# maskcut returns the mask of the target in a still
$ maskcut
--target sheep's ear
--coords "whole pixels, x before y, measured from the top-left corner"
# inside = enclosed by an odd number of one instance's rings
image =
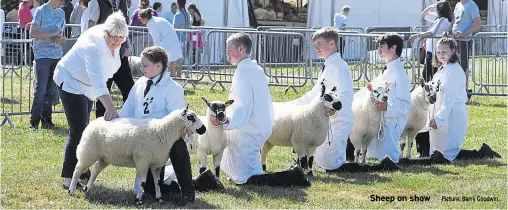
[[[386,81],[385,88],[388,92],[389,91],[391,86],[391,83],[387,82]]]
[[[229,101],[225,102],[226,107],[231,105],[234,101],[235,100],[227,100]]]
[[[184,109],[182,112],[182,116],[185,116],[187,112],[187,109]]]
[[[367,89],[371,92],[373,91],[373,88],[372,83],[369,82],[367,85]]]
[[[335,92],[337,88],[335,87],[337,86],[334,86],[331,91],[334,92]]]
[[[419,79],[419,83],[421,87],[424,87],[425,81],[421,76]]]
[[[207,99],[204,97],[202,97],[202,99],[209,108],[211,106]]]

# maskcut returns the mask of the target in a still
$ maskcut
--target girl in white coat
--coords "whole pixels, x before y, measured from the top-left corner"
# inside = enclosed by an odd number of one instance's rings
[[[440,83],[436,98],[436,102],[429,108],[430,146],[430,151],[434,151],[429,158],[421,159],[403,159],[400,164],[426,164],[449,163],[456,159],[471,159],[487,157],[502,157],[485,144],[483,144],[480,150],[461,150],[461,145],[464,140],[468,124],[468,119],[466,83],[466,76],[461,66],[457,63],[458,57],[456,50],[458,45],[453,38],[445,37],[438,40],[436,52],[433,61],[433,65],[439,68],[432,80],[433,82]]]
[[[252,41],[248,34],[242,33],[237,33],[230,36],[226,41],[228,56],[232,64],[237,66],[234,74],[228,99],[236,102],[227,108],[226,122],[222,125],[226,131],[228,138],[227,146],[223,153],[223,157],[221,161],[221,168],[235,184],[247,184],[277,186],[290,186],[294,185],[307,186],[311,185],[300,167],[295,167],[287,171],[270,174],[263,174],[261,163],[259,159],[261,148],[271,135],[274,120],[271,96],[266,76],[263,70],[255,61],[251,60],[249,56],[252,46]],[[211,124],[215,126],[219,126],[222,124],[215,118],[211,118]]]
[[[128,98],[123,105],[119,114],[121,118],[155,118],[160,119],[177,109],[182,109],[185,107],[184,92],[183,87],[176,83],[165,70],[168,65],[167,55],[165,50],[157,45],[144,49],[141,55],[141,70],[145,76],[138,79],[131,90]],[[192,174],[189,153],[185,141],[181,138],[173,146],[169,155],[171,161],[161,171],[161,180],[155,183],[160,184],[162,194],[173,192],[182,193],[182,197],[189,202],[195,200],[195,188],[201,189],[192,178]],[[134,189],[136,193],[142,188],[146,193],[154,195],[155,191],[153,177],[149,170],[146,182],[143,187],[137,175],[135,182]],[[220,182],[216,179],[212,173],[208,171],[196,178],[203,182],[209,182],[214,186],[221,186]],[[187,131],[185,129],[182,134],[183,137]],[[175,174],[178,181],[178,183],[174,180]]]
[[[138,15],[140,21],[147,26],[149,32],[152,37],[154,45],[163,47],[167,51],[168,55],[169,68],[172,76],[176,76],[178,77],[181,72],[180,59],[183,57],[181,45],[176,32],[172,24],[165,19],[161,17],[152,16],[154,9],[148,8],[140,11]]]

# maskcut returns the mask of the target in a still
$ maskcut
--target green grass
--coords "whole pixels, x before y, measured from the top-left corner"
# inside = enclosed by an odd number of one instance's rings
[[[502,97],[474,97],[469,107],[469,125],[466,139],[463,145],[463,149],[478,149],[482,143],[486,143],[502,155],[502,159],[467,161],[457,161],[451,165],[421,166],[406,167],[403,171],[388,173],[349,173],[325,174],[323,170],[316,167],[312,187],[304,189],[298,188],[280,188],[249,186],[238,187],[227,182],[225,175],[220,178],[227,188],[226,193],[198,193],[197,202],[184,206],[176,206],[174,200],[168,200],[163,204],[156,204],[153,198],[148,197],[145,206],[134,206],[133,180],[135,175],[135,169],[110,166],[101,173],[94,187],[86,194],[79,192],[73,197],[67,195],[66,191],[61,188],[62,180],[60,175],[67,132],[67,123],[63,114],[55,114],[53,118],[58,128],[52,131],[28,129],[29,116],[11,116],[16,128],[11,128],[7,125],[1,126],[1,194],[1,204],[3,208],[232,208],[492,208],[507,209],[507,202],[507,129],[507,100]],[[223,91],[218,87],[213,91],[209,92],[210,82],[206,80],[194,89],[188,85],[185,91],[185,97],[191,108],[201,115],[205,113],[205,106],[201,99],[202,95],[211,100],[226,100],[228,91]],[[289,148],[276,147],[269,155],[268,165],[270,172],[287,169],[292,164],[294,155]],[[18,103],[13,105],[14,110],[29,110],[28,80],[24,80],[22,85],[18,79],[13,79],[12,88]],[[430,202],[370,202],[370,195],[389,196],[430,196]],[[442,202],[441,196],[495,196],[500,200],[496,202]],[[310,89],[309,85],[298,89],[298,94],[290,91],[284,96],[284,88],[272,86],[271,91],[274,102],[294,99]],[[11,92],[11,73],[2,80],[7,81],[2,91]],[[198,168],[196,155],[192,153],[193,174],[197,175]],[[11,105],[5,101],[5,106],[10,110]],[[229,91],[229,85],[224,86]]]

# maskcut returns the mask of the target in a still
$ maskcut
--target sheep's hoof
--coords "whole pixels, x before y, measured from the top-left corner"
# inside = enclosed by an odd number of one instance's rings
[[[308,177],[314,177],[313,172],[314,171],[309,171],[307,174]]]
[[[262,165],[263,172],[264,171],[266,171],[266,164]]]
[[[135,203],[136,205],[140,205],[143,204],[142,200],[137,198],[135,198]]]
[[[156,201],[159,203],[163,203],[164,201],[163,202],[162,198],[156,198]]]
[[[71,197],[72,196],[74,195],[74,190],[70,190],[69,188],[68,193]]]
[[[88,186],[85,186],[82,188],[83,192],[88,192],[89,189]]]

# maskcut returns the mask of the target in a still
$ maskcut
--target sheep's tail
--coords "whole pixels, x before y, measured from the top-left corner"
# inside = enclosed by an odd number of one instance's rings
[[[383,140],[384,142],[384,111],[381,111],[380,113],[381,117],[379,130],[377,136],[378,140],[382,142]]]

